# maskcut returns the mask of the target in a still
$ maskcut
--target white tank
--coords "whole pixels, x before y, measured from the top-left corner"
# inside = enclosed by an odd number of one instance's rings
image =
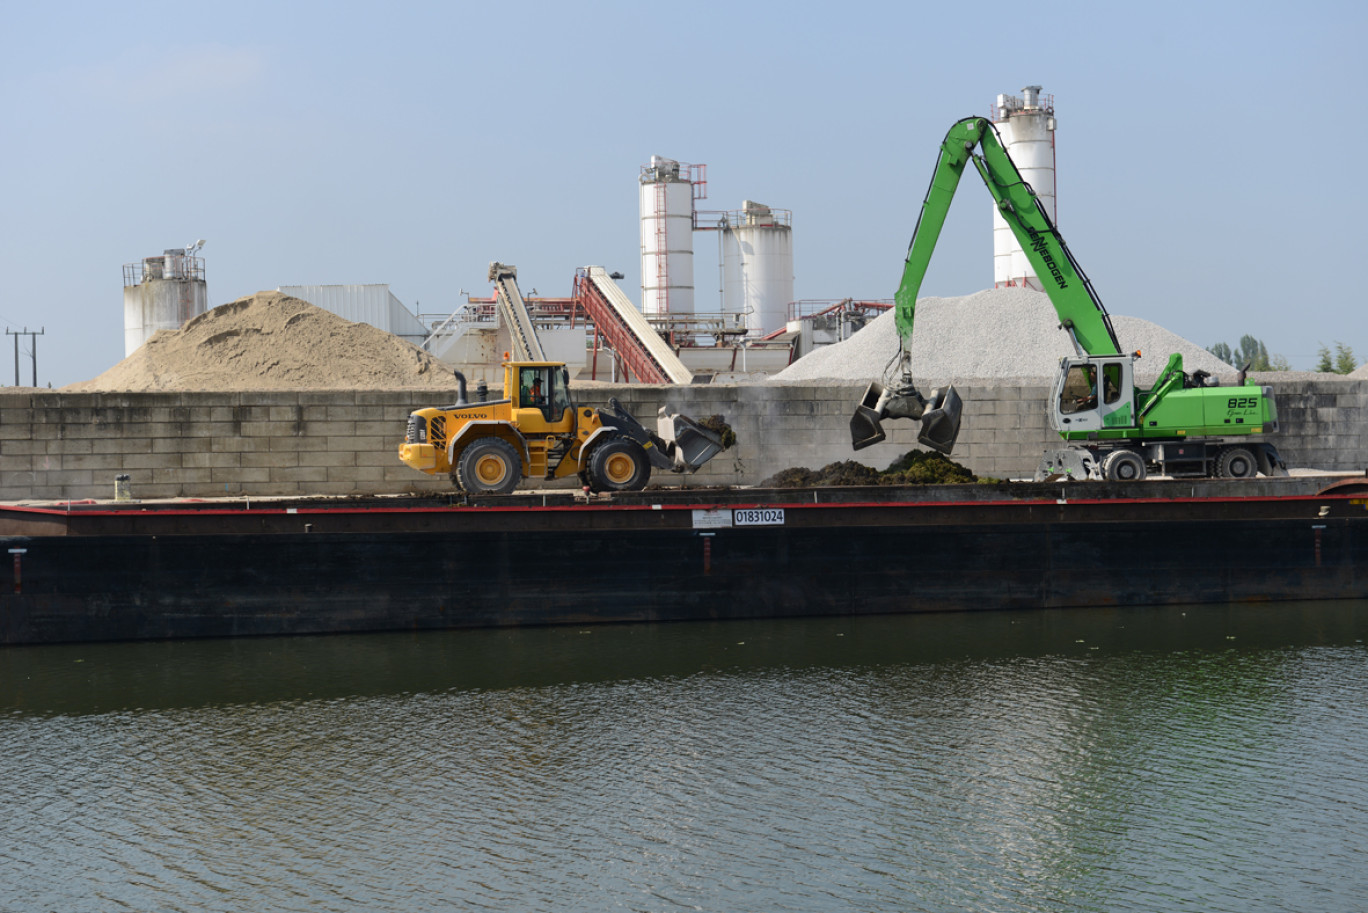
[[[774,210],[762,204],[744,200],[742,211],[727,213],[722,236],[723,260],[723,309],[725,313],[743,315],[749,335],[762,335],[786,325],[794,285],[791,210]]]
[[[691,315],[694,311],[693,248],[692,241],[694,192],[693,171],[698,167],[653,155],[650,165],[642,166],[640,177],[642,311],[649,315]]]
[[[1056,221],[1054,119],[1053,96],[1041,95],[1041,86],[1027,86],[1021,97],[998,95],[992,117],[1002,140],[1023,178],[1033,188],[1052,221]],[[1010,229],[994,205],[994,287],[1022,286],[1043,290],[1041,285]]]
[[[145,258],[139,263],[125,264],[124,271],[125,358],[130,355],[159,330],[176,330],[209,308],[203,258],[190,255],[195,248],[165,250],[164,255]]]

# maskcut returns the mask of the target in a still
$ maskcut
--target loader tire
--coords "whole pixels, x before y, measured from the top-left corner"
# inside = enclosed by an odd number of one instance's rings
[[[468,492],[479,494],[501,494],[511,492],[521,480],[521,461],[513,445],[498,437],[486,437],[475,441],[465,447],[459,458],[456,473],[459,486]]]
[[[649,459],[640,444],[625,438],[613,438],[596,447],[589,458],[589,474],[591,487],[596,491],[635,491],[643,489],[649,481],[651,469]]]

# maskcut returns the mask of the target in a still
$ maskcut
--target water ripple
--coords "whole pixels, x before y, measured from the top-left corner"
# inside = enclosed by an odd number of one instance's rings
[[[1179,612],[1046,615],[1031,622],[1000,616],[599,629],[590,637],[548,631],[406,639],[338,638],[307,644],[273,641],[159,651],[145,646],[3,655],[19,706],[0,714],[0,909],[221,910],[568,910],[979,911],[1362,910],[1368,903],[1368,677],[1360,606],[1328,619],[1265,618],[1265,628],[1224,616],[1197,623]],[[350,659],[312,677],[282,669],[282,680],[246,682],[215,662],[271,665],[256,652]],[[159,682],[194,682],[194,701],[145,689],[148,657],[185,670],[157,674]],[[98,696],[74,663],[101,662]],[[362,674],[384,668],[384,688]]]

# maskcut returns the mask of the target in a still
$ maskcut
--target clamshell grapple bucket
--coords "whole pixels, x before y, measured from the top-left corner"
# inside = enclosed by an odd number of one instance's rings
[[[876,381],[869,385],[850,422],[853,449],[859,450],[885,440],[887,435],[881,424],[884,418],[904,418],[919,419],[923,422],[918,438],[919,443],[941,453],[949,454],[953,449],[961,424],[962,401],[953,385],[932,390],[930,397],[923,398],[909,380],[896,387],[887,387]]]

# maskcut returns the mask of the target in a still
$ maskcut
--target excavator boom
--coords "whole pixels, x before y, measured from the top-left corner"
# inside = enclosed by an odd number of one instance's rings
[[[960,399],[952,386],[933,392],[930,402],[918,393],[912,380],[910,357],[917,296],[965,167],[972,162],[1049,294],[1064,328],[1069,332],[1079,354],[1102,355],[1119,354],[1120,349],[1110,318],[1029,184],[1022,177],[990,121],[973,116],[954,123],[941,144],[938,160],[911,240],[895,302],[895,320],[900,343],[899,352],[884,381],[870,384],[851,422],[852,444],[858,450],[884,439],[881,418],[911,417],[923,420],[920,442],[946,453],[952,450],[960,424]]]

